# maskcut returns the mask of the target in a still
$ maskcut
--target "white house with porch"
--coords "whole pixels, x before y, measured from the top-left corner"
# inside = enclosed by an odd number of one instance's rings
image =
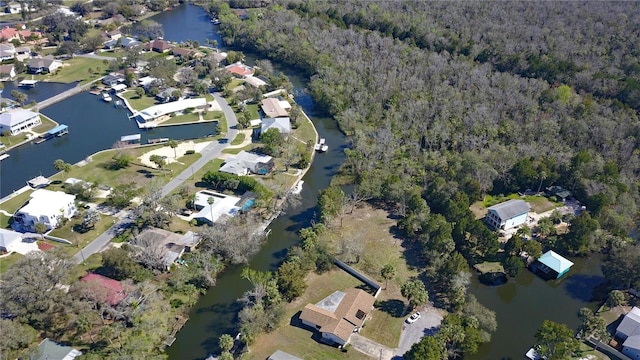
[[[514,199],[489,207],[488,212],[485,218],[487,225],[495,230],[501,229],[506,230],[519,226],[526,223],[530,208],[529,204],[522,200],[517,199]]]
[[[38,113],[24,109],[18,108],[0,114],[0,131],[4,132],[9,131],[12,136],[20,133],[41,124],[41,119]]]
[[[58,226],[63,218],[69,219],[76,213],[75,196],[58,191],[52,191],[44,189],[38,189],[32,193],[27,204],[17,211],[14,215],[14,222],[12,225],[17,230],[22,231],[35,232],[35,223],[41,223],[45,224],[48,230],[55,228]]]

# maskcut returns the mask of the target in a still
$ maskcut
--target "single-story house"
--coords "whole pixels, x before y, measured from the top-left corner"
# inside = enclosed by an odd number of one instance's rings
[[[182,92],[178,89],[173,87],[169,87],[159,92],[155,97],[159,102],[165,103],[171,101],[176,101],[180,99],[180,97],[176,98],[174,95],[174,92],[179,91],[182,95]]]
[[[274,98],[266,98],[261,101],[261,106],[262,110],[267,118],[271,118],[286,117],[288,116],[288,112],[283,108],[278,99]]]
[[[551,250],[549,250],[544,254],[532,265],[532,269],[541,276],[546,279],[557,279],[568,272],[573,264],[572,262]]]
[[[116,40],[122,37],[122,34],[120,30],[117,29],[112,31],[106,33],[106,34],[108,38]]]
[[[165,265],[168,271],[173,264],[177,260],[186,252],[190,252],[196,247],[200,240],[199,236],[191,231],[189,231],[184,234],[179,234],[156,228],[147,228],[136,237],[150,244],[155,244],[157,249],[159,249],[162,253]]]
[[[82,355],[82,352],[73,348],[69,346],[64,346],[57,343],[47,338],[39,344],[37,350],[29,356],[30,360],[72,360],[81,355]]]
[[[6,81],[11,79],[15,77],[16,76],[15,67],[13,64],[7,64],[3,65],[0,65],[0,80],[2,81]]]
[[[250,173],[265,175],[272,171],[275,165],[271,156],[265,155],[259,155],[254,153],[250,153],[243,150],[233,157],[226,160],[224,164],[219,170],[221,172],[229,173],[241,176],[247,175]]]
[[[266,118],[262,119],[261,127],[260,129],[260,133],[263,133],[272,128],[276,129],[282,134],[287,134],[291,133],[291,129],[290,118],[286,117],[280,117],[278,118]]]
[[[170,114],[180,112],[190,108],[205,108],[208,106],[206,98],[194,98],[190,99],[185,99],[152,106],[141,111],[135,115],[135,120],[140,124],[155,120],[162,121],[169,118]]]
[[[122,302],[130,293],[130,289],[122,284],[121,282],[98,274],[90,273],[80,279],[89,286],[94,287],[98,291],[104,291],[104,299],[110,306],[116,306]]]
[[[212,191],[204,190],[196,193],[196,197],[194,203],[195,208],[200,211],[193,217],[197,220],[211,224],[215,223],[218,220],[224,215],[228,217],[233,217],[242,209],[237,205],[242,199],[237,197],[218,193]],[[208,202],[213,201],[211,204]]]
[[[518,199],[514,199],[489,207],[488,212],[485,218],[485,223],[495,230],[502,229],[508,229],[516,227],[526,223],[530,208],[529,204],[522,200]]]
[[[198,58],[202,56],[204,54],[196,49],[193,49],[174,47],[171,51],[173,55],[180,57],[191,57]]]
[[[30,60],[27,64],[27,69],[29,73],[35,73],[33,74],[42,73],[51,73],[55,72],[58,68],[62,67],[62,62],[59,60],[57,60],[50,56],[47,56],[43,58],[34,58]]]
[[[20,40],[24,42],[29,41],[35,39],[39,39],[42,37],[42,33],[39,31],[33,31],[26,29],[21,29],[23,30],[18,30],[18,35],[20,38]]]
[[[266,359],[269,360],[303,360],[300,358],[283,351],[279,350],[275,352]]]
[[[258,77],[256,77],[252,75],[245,77],[245,83],[246,83],[253,86],[254,87],[258,88],[261,86],[266,86],[267,84],[267,82]]]
[[[18,30],[14,28],[7,26],[6,26],[1,29],[0,30],[0,39],[4,41],[9,42],[14,39],[19,40],[19,37]],[[16,5],[20,6],[20,3]]]
[[[136,45],[141,44],[142,43],[138,40],[130,37],[123,37],[125,38],[120,38],[120,42],[121,46],[127,48]]]
[[[236,63],[229,65],[225,67],[226,71],[238,77],[243,78],[253,75],[253,70],[251,67],[240,62],[236,62]]]
[[[114,91],[112,92],[118,93],[123,92],[127,87],[127,85],[123,83],[119,83],[112,85],[111,88]]]
[[[168,42],[162,39],[157,39],[150,42],[145,45],[145,49],[157,52],[162,53],[169,51],[173,46]]]
[[[228,54],[225,52],[213,52],[210,56],[210,58],[218,64],[225,60],[227,58]]]
[[[20,108],[16,108],[0,114],[0,132],[9,131],[12,135],[16,135],[21,132],[25,131],[41,124],[41,119],[38,113]]]
[[[123,83],[126,81],[126,77],[122,74],[118,73],[110,73],[102,78],[101,82],[105,85],[108,86],[112,86],[118,84]]]
[[[636,307],[633,307],[630,312],[626,314],[621,322],[616,329],[616,333],[615,336],[623,341],[622,346],[622,353],[633,359],[640,359],[640,308]]]
[[[159,81],[157,78],[149,76],[147,76],[137,79],[137,83],[139,87],[140,86],[146,89],[148,89],[154,82]]]
[[[0,228],[0,251],[9,253],[13,251],[18,244],[22,242],[22,234],[17,232]]]
[[[30,47],[22,46],[20,47],[15,48],[15,59],[19,61],[23,62],[26,60],[31,58],[31,51]]]
[[[373,309],[375,298],[366,292],[360,289],[349,289],[345,291],[337,291],[327,297],[316,304],[307,304],[301,313],[299,317],[302,323],[315,329],[320,332],[323,340],[343,346],[349,342],[351,334],[358,331],[362,327],[368,316]]]
[[[6,61],[14,59],[15,53],[15,48],[13,44],[9,43],[0,43],[0,61]]]
[[[58,191],[52,191],[44,189],[38,189],[31,194],[28,203],[17,211],[14,215],[14,220],[13,225],[16,230],[35,232],[35,224],[39,222],[45,224],[49,230],[58,226],[61,217],[69,219],[76,213],[75,196]]]

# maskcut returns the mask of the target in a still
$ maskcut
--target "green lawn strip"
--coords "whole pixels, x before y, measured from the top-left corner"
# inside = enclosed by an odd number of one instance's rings
[[[298,122],[299,125],[298,128],[293,130],[292,134],[298,139],[302,141],[309,142],[314,145],[315,141],[315,137],[316,137],[313,125],[311,122],[305,119],[299,119]]]
[[[9,229],[10,227],[10,221],[12,217],[5,215],[2,213],[0,213],[0,228],[5,229]]]
[[[202,113],[203,120],[219,120],[224,118],[224,113],[220,111],[207,111]]]
[[[33,131],[37,133],[43,133],[55,127],[56,126],[56,122],[45,116],[41,114],[40,116],[41,120],[41,124],[31,129]]]
[[[500,262],[491,262],[488,261],[474,265],[474,268],[482,274],[496,272],[504,272],[504,268]]]
[[[322,275],[312,273],[308,275],[307,280],[308,287],[303,295],[295,301],[286,305],[286,314],[278,327],[270,333],[260,334],[250,348],[249,359],[264,359],[274,352],[279,349],[301,358],[316,359],[371,359],[354,349],[343,352],[339,349],[322,344],[312,339],[313,331],[289,324],[295,315],[294,323],[299,323],[296,315],[309,303],[316,303],[336,291],[341,291],[363,285],[361,282],[339,269],[335,269]]]
[[[594,347],[584,342],[580,341],[579,344],[579,355],[571,359],[583,359],[602,360],[606,360],[613,359],[599,351],[594,351]]]
[[[0,274],[2,274],[10,267],[22,258],[23,255],[16,253],[11,254],[11,255],[3,257],[0,258]]]
[[[82,262],[70,270],[66,277],[66,283],[72,283],[85,276],[89,272],[97,269],[102,266],[102,257],[101,253],[95,253],[87,258]]]
[[[4,202],[0,205],[0,209],[1,209],[11,214],[13,213],[28,201],[33,190],[28,190],[18,195],[14,196],[10,199]]]
[[[154,97],[150,97],[146,95],[144,95],[141,97],[137,95],[135,91],[126,91],[121,94],[128,102],[131,107],[135,110],[140,111],[152,106],[156,104],[156,101]]]
[[[543,196],[526,196],[524,200],[530,204],[532,211],[539,214],[547,211],[552,210],[558,206],[562,206],[562,204],[557,202],[554,203],[547,198]]]
[[[241,148],[230,149],[226,149],[222,151],[223,153],[230,154],[237,154],[241,151],[250,151],[254,149],[255,148],[260,146],[260,144],[255,144],[253,143]]]
[[[76,227],[82,223],[82,217],[80,216],[71,219],[62,227],[52,230],[48,235],[72,241],[73,245],[69,245],[49,240],[45,240],[60,249],[66,254],[73,256],[88,244],[113,225],[117,219],[113,217],[101,214],[101,218],[95,226],[94,228],[84,233],[80,233],[73,230]]]
[[[98,52],[97,55],[101,56],[114,58],[114,59],[125,56],[124,52],[119,50],[111,50],[113,51],[108,51]]]
[[[196,122],[200,121],[199,120],[199,113],[192,113],[180,115],[170,117],[170,119],[161,123],[164,125],[171,124],[189,123]]]
[[[243,133],[238,133],[233,141],[231,141],[231,145],[238,145],[242,144],[242,143],[245,139],[245,134]]]
[[[76,57],[74,58],[63,62],[63,66],[54,74],[34,75],[34,79],[44,81],[66,83],[78,82],[85,83],[97,79],[105,74],[107,67],[102,60],[80,57]]]
[[[27,140],[27,133],[19,133],[16,135],[11,136],[7,136],[1,135],[0,140],[6,147],[10,147],[17,144],[23,142],[21,141]]]
[[[259,107],[258,104],[250,104],[246,106],[246,108],[250,115],[250,120],[256,119],[260,119],[259,111]]]
[[[230,90],[230,91],[239,86],[245,83],[243,79],[239,79],[235,78],[228,84],[227,83],[226,89]]]

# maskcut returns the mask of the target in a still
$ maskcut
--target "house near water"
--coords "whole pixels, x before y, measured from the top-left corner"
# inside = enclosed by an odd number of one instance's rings
[[[574,262],[572,262],[551,250],[545,253],[531,265],[531,270],[543,278],[548,280],[551,279],[558,279],[568,272]]]

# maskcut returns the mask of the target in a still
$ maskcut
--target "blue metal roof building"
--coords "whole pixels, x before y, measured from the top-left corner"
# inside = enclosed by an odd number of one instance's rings
[[[556,253],[550,250],[541,256],[538,260],[543,266],[538,267],[540,268],[538,269],[548,275],[551,271],[557,273],[556,279],[567,273],[573,264],[574,263]]]

